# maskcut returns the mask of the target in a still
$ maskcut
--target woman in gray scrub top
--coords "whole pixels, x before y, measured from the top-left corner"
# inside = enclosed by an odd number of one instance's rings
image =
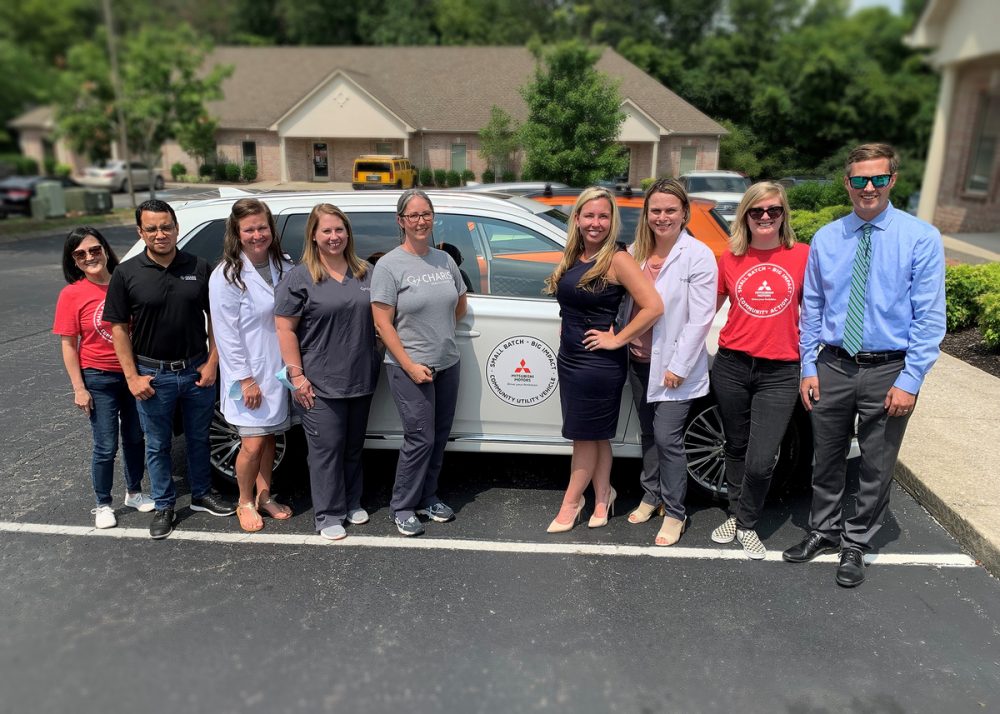
[[[437,489],[444,451],[454,418],[459,386],[459,352],[455,338],[456,323],[466,312],[466,287],[457,264],[448,253],[433,247],[433,206],[426,192],[411,188],[402,194],[397,204],[397,221],[401,234],[401,245],[380,258],[374,269],[371,286],[371,308],[377,330],[387,349],[385,360],[389,387],[400,415],[404,430],[390,506],[395,525],[403,536],[415,536],[424,532],[418,514],[440,523],[452,520],[455,514],[438,496]]]
[[[302,262],[289,271],[278,285],[275,297],[275,317],[278,340],[295,401],[303,409],[302,424],[308,444],[308,463],[316,529],[323,538],[336,541],[347,536],[343,523],[364,524],[370,517],[361,504],[363,482],[362,457],[370,405],[377,381],[379,360],[369,301],[372,266],[356,256],[349,218],[339,208],[326,203],[315,205],[308,219]]]

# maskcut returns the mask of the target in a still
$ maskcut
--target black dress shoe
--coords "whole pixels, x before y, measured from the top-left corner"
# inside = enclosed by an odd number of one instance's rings
[[[153,518],[150,527],[150,536],[154,539],[162,539],[167,537],[173,531],[174,515],[174,510],[171,506],[166,508],[155,510]]]
[[[817,532],[813,532],[799,543],[785,550],[782,554],[782,558],[787,562],[798,563],[811,561],[820,554],[835,552],[838,548],[838,544]]]
[[[865,579],[865,564],[863,554],[860,549],[851,547],[845,549],[841,552],[840,563],[836,573],[836,581],[838,585],[849,588],[860,585]]]

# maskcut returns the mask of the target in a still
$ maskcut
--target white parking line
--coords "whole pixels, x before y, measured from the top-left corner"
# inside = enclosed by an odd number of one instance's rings
[[[168,538],[172,541],[185,541],[231,543],[255,545],[296,545],[431,550],[452,550],[507,553],[601,556],[641,556],[670,559],[725,560],[747,560],[740,548],[689,547],[669,547],[579,543],[496,541],[443,538],[407,538],[401,537],[352,535],[341,541],[331,542],[312,534],[289,534],[228,532],[223,533],[187,530],[175,530]],[[98,529],[86,526],[57,525],[34,523],[0,522],[0,532],[150,540],[148,529],[130,528]],[[865,559],[869,564],[966,568],[977,567],[973,558],[960,553],[897,553],[893,554],[866,554]],[[837,563],[837,555],[830,554],[817,557],[812,563]],[[781,551],[768,551],[765,561],[781,561]]]

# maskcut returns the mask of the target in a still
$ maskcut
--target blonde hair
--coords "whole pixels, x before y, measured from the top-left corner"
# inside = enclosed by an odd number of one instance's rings
[[[790,209],[784,188],[781,184],[771,181],[761,181],[750,186],[745,193],[737,209],[729,245],[730,249],[734,255],[739,256],[746,254],[751,240],[751,236],[747,220],[748,211],[754,204],[770,196],[777,196],[783,211],[779,233],[780,245],[787,249],[793,247],[796,242],[795,235],[790,223]]]
[[[367,263],[356,256],[352,227],[346,214],[340,208],[328,203],[321,203],[314,206],[307,220],[302,258],[302,263],[307,267],[314,284],[318,284],[327,277],[327,273],[322,263],[314,238],[321,215],[331,215],[341,219],[346,229],[347,239],[343,254],[353,276],[359,279],[367,273]]]
[[[640,266],[651,253],[655,245],[655,239],[649,226],[648,217],[649,204],[652,196],[657,193],[661,193],[674,196],[680,201],[684,214],[681,231],[686,229],[691,217],[690,200],[683,186],[676,179],[668,178],[661,178],[652,184],[646,191],[641,215],[637,225],[633,248],[633,257]]]
[[[558,282],[569,269],[574,266],[583,251],[583,240],[578,225],[580,213],[584,205],[591,201],[601,199],[607,200],[611,208],[611,222],[608,235],[596,256],[592,266],[581,278],[577,287],[595,292],[599,287],[603,288],[607,281],[606,275],[610,268],[615,253],[618,249],[617,242],[621,224],[619,210],[612,194],[606,189],[599,187],[590,187],[581,192],[571,212],[567,230],[567,240],[561,261],[551,275],[545,279],[544,293],[551,295],[556,294]]]

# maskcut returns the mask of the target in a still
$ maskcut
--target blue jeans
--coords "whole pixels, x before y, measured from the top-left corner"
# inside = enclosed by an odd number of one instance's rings
[[[136,402],[146,441],[146,459],[151,485],[151,496],[155,501],[156,509],[172,508],[177,500],[173,481],[171,451],[173,417],[176,407],[180,406],[186,443],[187,473],[192,498],[201,498],[211,491],[211,467],[209,457],[209,429],[213,417],[216,394],[215,387],[199,387],[195,383],[201,377],[194,366],[176,372],[151,368],[139,364],[138,371],[142,376],[154,375],[151,385],[155,392],[154,397]]]
[[[740,529],[755,529],[763,508],[780,446],[798,398],[799,374],[799,361],[783,361],[755,358],[745,353],[720,347],[712,368],[711,381],[725,432],[724,452],[730,514],[734,516]]]
[[[85,367],[82,371],[84,383],[94,403],[89,417],[93,433],[92,479],[97,505],[110,505],[115,459],[119,446],[118,435],[120,430],[124,472],[127,493],[140,492],[144,466],[144,440],[136,408],[136,401],[129,390],[123,374]]]

